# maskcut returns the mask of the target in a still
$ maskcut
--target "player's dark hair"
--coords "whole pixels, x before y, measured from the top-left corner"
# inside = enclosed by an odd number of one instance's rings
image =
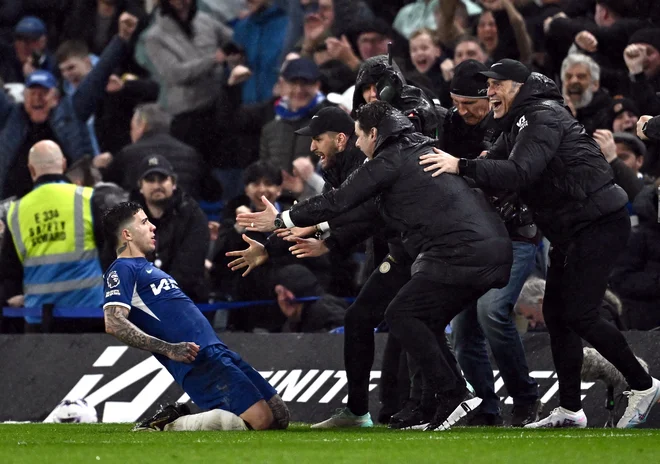
[[[244,185],[248,185],[250,183],[256,182],[262,179],[266,180],[273,185],[280,186],[283,182],[281,170],[269,162],[262,161],[258,161],[249,165],[244,172]]]
[[[371,130],[372,128],[377,127],[389,112],[393,111],[393,107],[388,103],[384,101],[376,100],[360,107],[357,111],[356,118],[362,131],[367,132]]]
[[[107,240],[115,249],[119,231],[125,227],[127,222],[131,221],[133,217],[139,210],[143,209],[139,203],[129,201],[127,202],[122,202],[108,209],[103,216],[103,230]]]

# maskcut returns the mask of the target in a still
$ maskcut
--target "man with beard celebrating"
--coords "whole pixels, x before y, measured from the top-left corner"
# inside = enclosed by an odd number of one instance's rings
[[[141,204],[150,221],[157,227],[155,251],[149,257],[156,267],[167,273],[175,279],[182,291],[188,295],[194,302],[206,302],[207,292],[204,276],[204,262],[209,245],[208,221],[196,201],[186,193],[177,188],[176,177],[171,164],[162,155],[153,155],[144,159],[140,166],[138,186],[140,190],[132,192],[131,199]]]
[[[570,108],[573,115],[585,128],[588,134],[593,134],[596,129],[611,129],[610,113],[612,105],[612,99],[605,91],[600,88],[600,66],[591,58],[585,55],[577,53],[566,56],[561,66],[562,91],[566,105]]]

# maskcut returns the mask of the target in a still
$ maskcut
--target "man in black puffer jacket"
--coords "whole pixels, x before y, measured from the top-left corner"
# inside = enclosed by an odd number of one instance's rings
[[[630,221],[625,208],[628,198],[624,191],[614,183],[611,169],[594,141],[563,104],[563,98],[554,82],[541,74],[531,73],[521,62],[505,59],[496,63],[484,74],[488,79],[488,94],[495,118],[503,132],[489,152],[488,159],[457,159],[441,152],[433,165],[440,168],[438,172],[449,172],[472,178],[478,186],[521,192],[520,196],[533,212],[535,221],[552,244],[543,309],[544,316],[551,338],[551,349],[559,380],[560,406],[547,417],[525,427],[586,427],[587,421],[581,406],[580,373],[582,361],[582,337],[623,373],[632,389],[628,407],[616,427],[621,428],[633,427],[646,420],[647,414],[660,396],[660,381],[649,376],[636,359],[622,334],[601,318],[598,311],[615,259],[624,247],[630,233]]]
[[[334,218],[374,197],[385,223],[401,233],[403,248],[414,259],[411,279],[397,294],[385,311],[385,319],[393,335],[398,338],[402,346],[419,364],[431,390],[435,392],[439,402],[436,413],[426,430],[445,430],[482,401],[468,393],[464,380],[456,371],[456,362],[446,343],[439,343],[431,326],[444,327],[457,314],[491,288],[504,286],[509,278],[512,260],[511,243],[503,223],[482,194],[474,190],[462,179],[450,176],[430,177],[419,166],[418,157],[430,150],[434,141],[415,132],[408,118],[385,102],[368,103],[359,111],[356,126],[357,144],[370,160],[352,174],[339,188],[297,204],[280,215],[272,208],[264,212],[238,215],[237,222],[252,229],[271,230],[275,227],[309,226]]]

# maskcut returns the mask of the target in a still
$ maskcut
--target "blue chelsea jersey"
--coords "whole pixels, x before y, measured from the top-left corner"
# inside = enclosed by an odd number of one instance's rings
[[[200,351],[208,346],[218,344],[224,345],[219,339],[209,322],[189,297],[180,290],[175,280],[169,275],[156,267],[144,258],[120,258],[115,260],[104,275],[104,309],[111,305],[118,305],[130,309],[129,320],[147,334],[170,343],[193,342],[200,346]],[[154,354],[179,384],[195,363],[187,364],[173,361],[162,355]]]

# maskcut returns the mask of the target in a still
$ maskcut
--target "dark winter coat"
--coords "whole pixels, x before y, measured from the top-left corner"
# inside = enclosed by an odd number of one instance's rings
[[[578,109],[576,118],[585,128],[587,134],[592,135],[596,129],[611,129],[612,125],[611,115],[612,99],[608,93],[601,89],[594,93],[592,101],[586,107]]]
[[[512,249],[508,234],[501,220],[481,193],[470,188],[464,179],[451,175],[432,177],[419,166],[419,156],[429,151],[434,141],[415,132],[412,124],[400,111],[392,110],[379,126],[374,158],[356,170],[339,188],[294,205],[287,215],[294,224],[304,226],[316,224],[333,218],[375,197],[379,211],[386,223],[401,234],[403,245],[411,257],[416,257],[412,272],[427,272],[440,283],[470,285],[477,281],[486,287],[501,286],[507,283],[512,261]]]
[[[470,160],[461,174],[474,179],[479,186],[502,190],[519,191],[521,199],[533,211],[535,222],[554,246],[568,241],[580,230],[602,217],[624,208],[628,200],[626,193],[613,182],[613,173],[595,141],[591,138],[563,104],[563,98],[555,83],[543,75],[533,72],[520,90],[507,114],[497,121],[503,132],[489,152],[489,159]]]
[[[635,200],[633,206],[640,220],[639,226],[634,228],[625,251],[621,256],[610,278],[611,288],[617,293],[624,303],[624,320],[629,329],[650,330],[660,325],[660,224],[658,223],[657,192],[654,186],[649,186],[640,193]]]
[[[156,154],[162,155],[171,163],[177,178],[176,183],[179,188],[194,198],[199,198],[201,186],[200,186],[202,174],[201,156],[194,148],[181,142],[167,133],[161,132],[147,132],[136,142],[125,147],[115,155],[113,161],[103,172],[104,180],[116,183],[128,191],[137,189],[140,163],[146,158]]]
[[[181,289],[195,302],[206,302],[208,295],[204,276],[205,270],[204,263],[209,247],[209,238],[208,220],[196,201],[187,194],[178,189],[174,193],[162,217],[158,219],[149,216],[150,221],[156,226],[156,249],[152,256],[146,257],[175,279]],[[144,196],[134,191],[130,198],[142,205],[146,214],[150,215]]]

